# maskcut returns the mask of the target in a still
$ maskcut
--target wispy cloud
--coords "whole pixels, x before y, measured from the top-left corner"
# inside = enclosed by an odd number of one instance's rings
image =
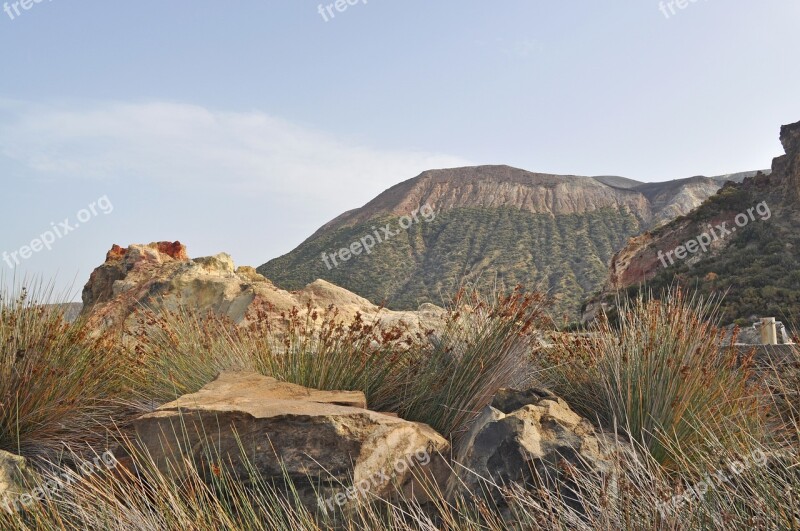
[[[467,165],[469,161],[450,155],[416,151],[381,149],[295,124],[263,112],[224,112],[199,106],[165,102],[133,103],[106,103],[77,107],[32,105],[24,102],[0,100],[0,166],[20,168],[32,178],[77,180],[136,181],[176,187],[195,186],[218,188],[234,193],[264,193],[306,197],[312,200],[344,199],[365,186],[374,189],[376,184],[387,187],[426,169]]]

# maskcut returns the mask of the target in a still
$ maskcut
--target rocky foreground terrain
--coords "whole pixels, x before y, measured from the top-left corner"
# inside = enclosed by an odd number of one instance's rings
[[[224,334],[225,328],[199,329],[152,320],[128,345],[117,341],[128,322],[125,293],[143,294],[165,284],[158,310],[177,302],[178,270],[192,271],[192,290],[182,292],[203,307],[229,313],[229,306],[199,295],[220,293],[220,278],[200,275],[180,244],[174,243],[116,249],[87,286],[87,301],[110,287],[77,321],[66,325],[56,307],[8,307],[0,316],[0,334],[14,327],[18,334],[4,341],[16,355],[1,358],[9,369],[0,384],[3,404],[14,394],[35,407],[0,408],[0,529],[240,530],[485,529],[492,531],[540,529],[717,529],[720,521],[735,529],[789,529],[800,524],[800,508],[789,494],[800,487],[797,448],[798,351],[785,367],[754,367],[735,350],[720,349],[707,308],[677,293],[662,301],[644,300],[625,306],[619,330],[600,323],[590,335],[560,338],[544,353],[534,340],[547,326],[540,298],[527,294],[491,301],[470,301],[446,316],[447,325],[398,349],[392,337],[363,337],[345,321],[341,334],[353,343],[327,340],[330,329],[308,329],[298,336],[271,329],[280,340],[253,344],[248,335]],[[137,253],[147,255],[159,282],[133,283],[136,275],[104,285],[125,255],[141,268]],[[149,328],[167,342],[150,343]],[[228,266],[222,278],[242,279]]]
[[[503,388],[478,416],[470,432],[453,449],[449,441],[425,424],[403,420],[393,414],[370,411],[363,393],[309,389],[252,373],[226,372],[197,392],[163,405],[134,421],[133,446],[115,447],[112,471],[119,482],[136,475],[138,459],[130,454],[141,451],[162,475],[179,475],[187,458],[195,463],[202,478],[211,483],[219,467],[224,465],[235,480],[246,486],[256,477],[292,482],[298,500],[311,512],[355,511],[362,504],[376,498],[391,501],[414,499],[418,503],[431,503],[433,488],[453,499],[485,489],[481,476],[506,484],[533,484],[541,477],[549,477],[553,486],[575,473],[589,474],[599,482],[612,478],[611,445],[597,435],[591,423],[574,413],[564,401],[545,390],[520,391]],[[57,491],[21,501],[38,475],[26,465],[26,459],[0,450],[0,507],[9,512],[22,511]],[[502,504],[502,490],[498,487],[488,494]]]
[[[518,391],[504,388],[476,419],[471,432],[452,448],[448,440],[425,424],[403,420],[394,415],[369,410],[364,393],[311,390],[252,373],[225,373],[196,393],[184,396],[138,419],[135,424],[136,437],[164,474],[179,467],[187,446],[197,452],[190,457],[201,464],[203,474],[210,477],[212,464],[204,453],[208,443],[229,460],[233,475],[244,484],[250,480],[252,467],[267,478],[291,478],[301,500],[310,508],[332,511],[334,507],[357,506],[361,497],[375,497],[390,500],[412,495],[420,502],[427,501],[424,482],[431,481],[452,494],[481,490],[479,475],[456,472],[450,458],[477,474],[508,483],[532,482],[536,474],[559,476],[566,463],[602,477],[611,473],[609,448],[602,445],[590,423],[572,411],[564,401],[544,390]],[[173,428],[180,424],[187,426],[178,436]],[[129,458],[122,461],[127,467],[132,462]]]

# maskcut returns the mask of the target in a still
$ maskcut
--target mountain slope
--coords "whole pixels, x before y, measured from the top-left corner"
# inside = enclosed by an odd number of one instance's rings
[[[548,289],[558,297],[557,310],[575,317],[583,297],[601,287],[611,257],[632,235],[690,211],[719,189],[722,183],[712,178],[700,177],[665,183],[647,184],[619,177],[597,177],[561,176],[528,172],[506,166],[484,166],[429,171],[392,187],[361,208],[348,211],[323,226],[291,253],[264,264],[257,270],[284,289],[299,289],[319,277],[344,287],[374,302],[386,302],[390,308],[413,309],[423,302],[443,303],[462,279],[477,280],[485,287],[511,288],[517,284]],[[392,227],[398,234],[365,253],[334,263],[330,256],[386,226]],[[425,206],[432,208],[432,220],[412,222],[407,230],[398,228],[403,218]]]
[[[608,304],[619,289],[634,295],[643,284],[657,292],[674,282],[708,295],[713,292],[727,293],[722,308],[726,322],[749,319],[753,315],[770,315],[796,322],[800,313],[800,238],[796,228],[800,222],[800,122],[782,127],[780,138],[786,154],[773,160],[771,173],[762,172],[744,179],[740,184],[729,183],[695,211],[668,224],[634,238],[612,260],[610,275],[603,296],[590,303],[586,317],[591,317],[603,302]],[[687,250],[685,258],[679,259],[674,250],[705,234],[712,239],[705,252],[700,247],[693,253]]]

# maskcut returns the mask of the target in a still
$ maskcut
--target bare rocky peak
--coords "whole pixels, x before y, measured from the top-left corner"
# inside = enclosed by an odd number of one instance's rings
[[[633,189],[643,194],[650,204],[654,214],[650,222],[650,226],[658,226],[668,222],[695,209],[709,197],[717,193],[723,183],[717,179],[702,176],[657,183],[644,183]]]
[[[537,173],[507,166],[499,165],[430,170],[390,188],[362,207],[346,212],[320,228],[311,238],[328,230],[366,222],[377,217],[406,215],[426,204],[431,206],[436,212],[444,212],[457,208],[488,208],[509,207],[537,214],[564,215],[595,211],[599,209],[610,208],[629,211],[646,226],[659,225],[689,212],[719,190],[725,178],[696,177],[660,183],[646,183],[618,176],[591,177]]]

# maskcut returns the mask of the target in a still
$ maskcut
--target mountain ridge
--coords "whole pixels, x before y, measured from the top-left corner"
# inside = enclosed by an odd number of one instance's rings
[[[258,271],[284,289],[298,289],[320,277],[378,303],[386,303],[391,309],[414,309],[424,301],[441,305],[461,280],[478,280],[488,288],[497,283],[507,289],[518,283],[547,290],[558,298],[557,309],[576,318],[582,298],[601,287],[612,255],[632,236],[690,212],[722,186],[718,179],[700,176],[661,183],[644,183],[628,178],[612,176],[596,177],[536,173],[503,164],[429,170],[391,187],[358,209],[348,210],[322,226],[293,251],[259,266]],[[427,205],[437,216],[433,222],[413,226],[369,253],[336,268],[319,257],[343,249],[374,231],[376,225],[392,224]]]
[[[739,182],[747,176],[755,175],[758,171],[750,171],[711,177],[696,176],[659,182],[650,183],[619,176],[582,176],[570,174],[554,174],[534,172],[507,165],[481,165],[427,170],[415,177],[406,180],[392,186],[361,207],[348,210],[323,225],[305,241],[311,240],[320,233],[335,227],[351,224],[379,215],[405,215],[427,202],[416,203],[408,200],[412,195],[426,196],[426,200],[433,194],[433,190],[424,190],[425,185],[435,185],[454,177],[464,180],[476,181],[480,179],[500,181],[501,177],[497,172],[505,172],[504,181],[553,188],[559,185],[584,184],[592,186],[594,181],[605,187],[617,190],[624,194],[639,192],[647,197],[649,193],[656,193],[666,187],[700,183],[720,187],[724,182],[731,181]],[[396,199],[396,195],[402,192],[404,199]],[[562,209],[557,214],[568,213]],[[629,186],[620,186],[624,182]],[[540,209],[534,213],[543,213]],[[563,204],[557,206],[564,208]]]

